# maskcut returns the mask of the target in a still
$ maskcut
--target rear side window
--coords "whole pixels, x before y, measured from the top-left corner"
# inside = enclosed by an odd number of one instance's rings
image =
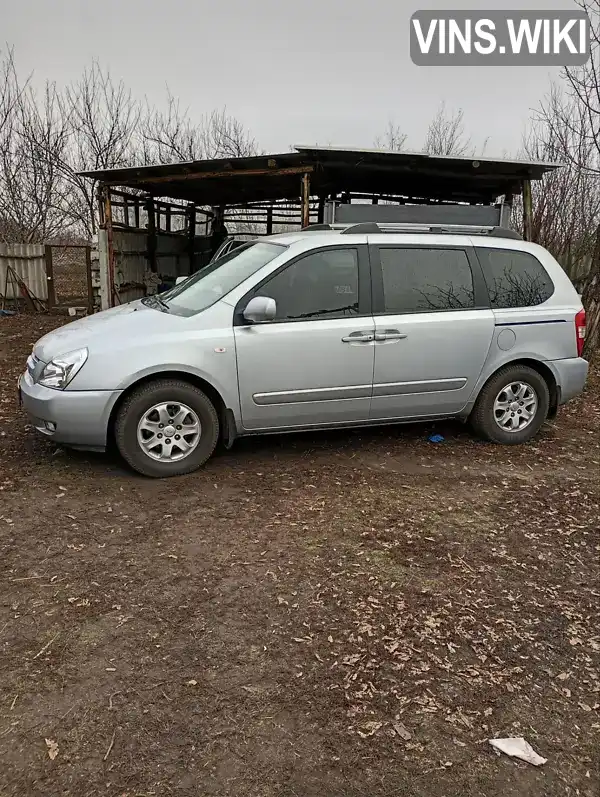
[[[476,247],[482,267],[489,295],[491,307],[496,309],[525,307],[538,305],[548,300],[554,292],[554,286],[549,276],[540,262],[535,256],[527,252]]]
[[[471,308],[475,307],[473,278],[466,252],[460,249],[383,247],[379,249],[382,270],[385,313],[409,313]]]

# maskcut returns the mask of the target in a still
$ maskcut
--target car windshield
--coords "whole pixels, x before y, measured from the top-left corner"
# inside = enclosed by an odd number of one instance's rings
[[[204,310],[222,298],[265,265],[284,252],[287,247],[279,244],[251,241],[236,248],[190,277],[184,282],[159,296],[160,300],[166,304],[169,311],[179,315],[189,316]]]

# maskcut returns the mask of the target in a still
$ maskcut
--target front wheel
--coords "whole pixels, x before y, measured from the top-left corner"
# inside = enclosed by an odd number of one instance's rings
[[[115,427],[115,437],[118,449],[128,464],[141,474],[156,478],[161,478],[193,472],[208,460],[214,451],[219,435],[219,420],[214,405],[201,390],[183,381],[164,379],[144,384],[127,398],[118,411]]]
[[[515,365],[503,368],[489,380],[479,395],[470,419],[474,431],[482,438],[501,444],[518,444],[527,442],[535,436],[547,418],[550,399],[548,385],[542,376],[531,367]]]

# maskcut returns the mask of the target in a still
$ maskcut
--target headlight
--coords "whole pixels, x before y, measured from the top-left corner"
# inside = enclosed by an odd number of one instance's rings
[[[52,359],[44,368],[37,383],[46,387],[63,390],[79,371],[87,360],[88,354],[87,348],[83,348]]]

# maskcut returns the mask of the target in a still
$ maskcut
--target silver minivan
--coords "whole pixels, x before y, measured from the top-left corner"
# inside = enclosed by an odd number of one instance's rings
[[[528,442],[559,406],[583,391],[589,365],[582,357],[586,319],[579,296],[559,264],[543,247],[522,241],[511,231],[498,229],[407,229],[387,231],[371,223],[340,229],[318,229],[277,235],[247,242],[171,290],[81,319],[55,330],[36,343],[19,384],[20,396],[35,428],[58,444],[101,451],[113,440],[131,467],[147,476],[162,477],[192,472],[208,460],[220,439],[228,448],[238,436],[311,429],[401,423],[453,417],[469,421],[477,435],[496,443],[513,444]]]

